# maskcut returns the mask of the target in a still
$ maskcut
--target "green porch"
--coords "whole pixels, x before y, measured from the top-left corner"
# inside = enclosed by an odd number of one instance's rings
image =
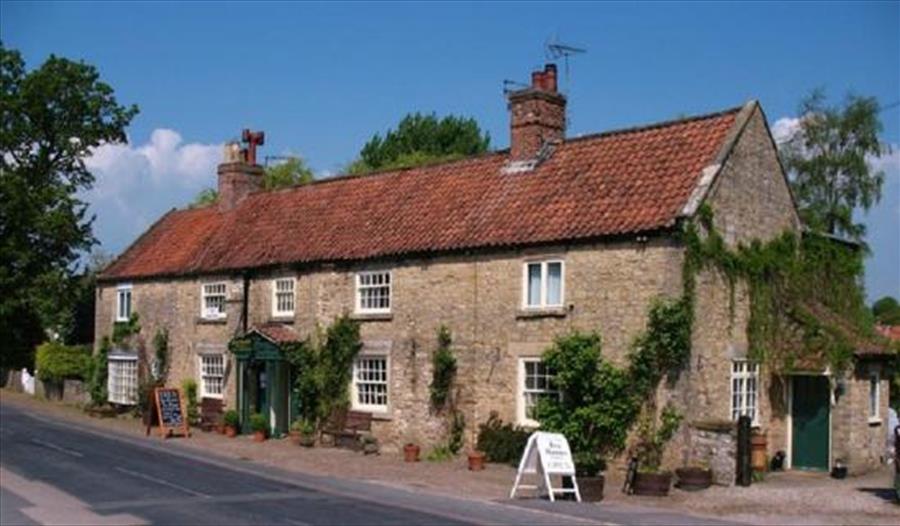
[[[290,364],[286,361],[281,345],[263,333],[254,329],[242,336],[233,339],[229,344],[229,349],[236,359],[237,395],[237,410],[239,414],[241,433],[251,433],[250,416],[254,413],[261,413],[268,419],[270,437],[281,437],[288,432],[292,418],[296,411],[292,402],[292,377]]]

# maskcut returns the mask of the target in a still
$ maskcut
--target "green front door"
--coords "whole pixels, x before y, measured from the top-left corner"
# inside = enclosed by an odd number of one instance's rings
[[[792,467],[796,469],[815,470],[829,470],[829,436],[830,386],[828,378],[824,376],[794,376],[792,387]]]

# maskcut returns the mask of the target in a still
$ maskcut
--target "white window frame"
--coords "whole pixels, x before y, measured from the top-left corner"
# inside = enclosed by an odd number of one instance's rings
[[[876,423],[881,422],[880,411],[880,400],[881,396],[880,381],[880,371],[874,370],[869,373],[868,380],[869,378],[867,395],[868,405],[868,421],[871,423]],[[873,385],[874,387],[874,401],[873,398]]]
[[[375,271],[365,271],[356,273],[355,278],[355,312],[359,314],[390,314],[393,304],[393,280],[392,271],[388,270],[377,270]],[[363,296],[361,292],[363,288],[379,288],[387,286],[388,292],[387,298],[388,308],[367,308],[362,305]],[[371,276],[382,275],[387,276],[387,284],[371,285],[362,285],[363,277]]]
[[[390,390],[391,373],[390,368],[391,364],[389,355],[381,353],[365,353],[357,356],[353,363],[353,367],[351,384],[351,405],[354,410],[365,411],[373,413],[384,414],[388,413],[390,409]],[[385,404],[368,404],[359,402],[359,383],[381,384],[385,385]],[[383,360],[385,369],[385,380],[369,381],[362,382],[359,377],[360,371],[360,362],[365,360]]]
[[[125,405],[135,405],[137,402],[139,377],[137,356],[109,356],[107,360],[107,372],[108,376],[107,383],[108,401],[116,404]],[[119,389],[115,389],[116,380],[114,372],[118,373],[119,371],[113,364],[116,363],[128,363],[134,374],[133,382],[129,385],[124,386],[131,389],[130,393],[124,392],[120,393]]]
[[[526,363],[543,363],[542,357],[520,357],[518,360],[518,374],[516,394],[517,396],[517,423],[522,426],[527,427],[539,427],[540,423],[528,417],[527,412],[527,399],[526,392],[540,396],[542,394],[549,395],[554,393],[558,396],[561,396],[558,390],[548,388],[542,389],[533,388],[529,390],[526,386]],[[544,375],[549,379],[556,375],[545,372]]]
[[[225,373],[227,365],[227,360],[224,353],[202,353],[198,355],[198,365],[200,392],[201,398],[206,398],[223,399],[225,388]],[[221,370],[219,374],[213,374],[212,369],[207,369],[207,365],[204,360],[209,358],[217,358],[221,360]],[[218,378],[221,385],[219,394],[209,391],[209,380]]]
[[[551,258],[540,260],[528,260],[523,263],[522,282],[522,308],[526,310],[536,310],[562,308],[565,304],[565,261],[560,258]],[[549,304],[547,300],[548,294],[548,266],[557,262],[560,266],[560,292],[559,303]],[[529,267],[533,265],[540,265],[541,270],[540,285],[540,298],[538,304],[529,304]]]
[[[116,301],[115,322],[128,322],[133,310],[133,288],[131,284],[122,284],[117,286],[116,291]],[[123,299],[127,296],[127,312],[124,312],[123,305]]]
[[[215,282],[201,283],[201,318],[211,320],[225,319],[227,316],[227,283],[223,281],[219,281]],[[212,297],[215,296],[222,296],[223,298],[221,312],[213,312],[207,309],[206,301],[208,297]],[[217,287],[221,286],[223,290],[221,293],[215,292],[208,292],[208,287]]]
[[[292,317],[295,315],[296,305],[296,278],[290,277],[274,278],[271,283],[272,293],[272,313],[273,317]],[[288,291],[279,291],[279,283],[283,283],[285,282],[290,282],[290,289],[289,293],[291,298],[290,302],[292,308],[289,310],[280,310],[278,299],[280,294],[288,294]]]
[[[729,416],[732,421],[737,421],[738,417],[747,414],[750,405],[749,401],[751,392],[749,388],[751,378],[753,382],[753,414],[751,415],[752,425],[757,427],[758,423],[760,394],[760,385],[759,364],[750,360],[742,359],[736,359],[731,361],[731,366],[729,379],[730,389],[730,411]],[[742,383],[743,388],[739,394],[738,407],[735,406],[735,398],[736,394],[735,385],[736,380]],[[740,366],[740,371],[736,369]]]

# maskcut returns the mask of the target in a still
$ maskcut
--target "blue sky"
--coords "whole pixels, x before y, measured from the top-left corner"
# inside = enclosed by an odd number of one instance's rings
[[[51,53],[95,64],[123,103],[137,103],[142,110],[129,129],[130,144],[98,152],[89,164],[98,176],[97,187],[86,195],[98,217],[95,229],[104,250],[117,254],[165,210],[186,204],[199,189],[213,185],[222,142],[236,137],[243,126],[267,131],[263,155],[302,154],[321,177],[340,171],[372,134],[392,126],[408,111],[464,114],[476,118],[491,135],[494,148],[508,146],[508,119],[501,86],[504,79],[523,80],[545,61],[544,44],[554,38],[588,48],[588,53],[573,59],[568,83],[570,136],[732,107],[752,98],[760,100],[772,125],[789,123],[803,94],[820,85],[836,100],[849,91],[877,97],[885,105],[900,100],[900,3],[599,3],[390,3],[386,4],[240,3],[26,3],[0,2],[0,36],[6,46],[21,50],[30,68],[38,65]],[[869,296],[900,295],[900,147],[877,164],[888,173],[882,202],[864,218],[874,254],[866,264]],[[885,142],[900,146],[900,107],[882,112]]]

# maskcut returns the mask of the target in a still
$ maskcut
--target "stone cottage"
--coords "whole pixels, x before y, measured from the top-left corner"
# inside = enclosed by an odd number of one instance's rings
[[[567,97],[557,90],[557,69],[552,65],[533,73],[531,86],[509,94],[510,149],[437,165],[356,176],[340,176],[277,191],[260,191],[262,168],[254,163],[258,136],[251,135],[249,149],[229,153],[218,169],[218,201],[211,206],[167,212],[103,272],[97,289],[96,334],[109,334],[114,324],[139,311],[144,336],[168,329],[172,385],[194,377],[204,398],[241,412],[267,411],[274,433],[283,432],[291,421],[290,374],[278,352],[281,342],[303,339],[345,312],[360,321],[363,348],[353,368],[351,395],[353,408],[373,414],[373,431],[386,449],[414,440],[427,448],[446,439],[446,421],[429,410],[431,359],[440,325],[450,328],[458,363],[458,406],[466,417],[468,443],[491,413],[524,426],[535,426],[531,411],[538,397],[552,395],[552,375],[539,358],[555,336],[574,330],[602,332],[605,357],[623,364],[630,343],[646,325],[648,306],[657,297],[677,297],[681,292],[684,249],[676,234],[704,203],[715,212],[715,224],[730,246],[802,229],[763,111],[756,101],[715,113],[573,138],[565,137]],[[749,314],[746,290],[739,289],[730,307],[728,287],[715,272],[698,276],[692,357],[679,383],[663,395],[680,403],[686,422],[668,450],[672,465],[731,446],[727,423],[746,413],[767,434],[769,452],[786,451],[788,467],[828,470],[838,457],[860,472],[879,463],[889,386],[876,353],[861,353],[854,371],[841,380],[842,394],[835,398],[834,379],[821,369],[790,377],[780,392],[748,357],[746,327]],[[110,401],[123,404],[135,403],[139,355],[120,351],[110,355]],[[256,344],[242,354],[229,351],[229,342],[248,335]]]

